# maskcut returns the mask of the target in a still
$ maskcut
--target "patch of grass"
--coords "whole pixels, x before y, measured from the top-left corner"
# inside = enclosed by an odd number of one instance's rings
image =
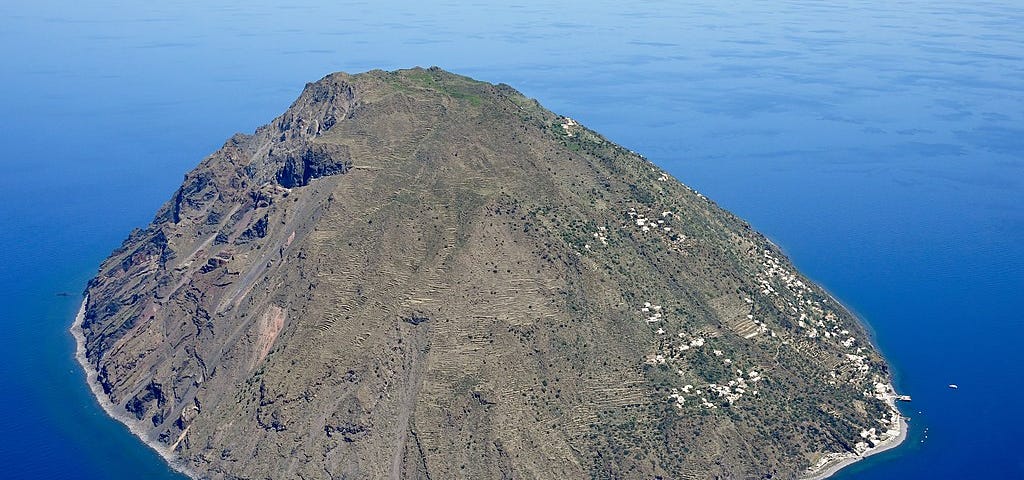
[[[405,77],[415,85],[435,91],[449,96],[457,100],[467,102],[474,106],[480,106],[483,102],[482,97],[474,93],[467,91],[472,85],[457,80],[449,81],[430,71],[414,71],[406,74]],[[413,91],[406,86],[405,89]]]
[[[435,88],[438,82],[434,75],[428,71],[414,71],[406,74],[405,77],[417,84],[431,89]]]

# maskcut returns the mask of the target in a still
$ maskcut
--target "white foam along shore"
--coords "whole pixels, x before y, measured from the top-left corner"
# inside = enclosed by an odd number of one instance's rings
[[[818,464],[813,466],[802,478],[802,480],[822,480],[830,477],[842,469],[868,457],[897,447],[908,437],[908,424],[895,405],[895,401],[891,399],[889,401],[894,417],[898,417],[897,423],[899,431],[896,435],[885,440],[876,446],[865,451],[861,454],[851,453],[839,453],[827,454]]]
[[[160,455],[171,468],[191,478],[196,478],[193,474],[181,464],[167,447],[154,441],[150,441],[145,438],[144,433],[133,423],[133,419],[126,414],[120,412],[103,391],[97,380],[97,371],[89,362],[86,356],[85,339],[81,327],[84,320],[88,299],[87,295],[83,300],[72,325],[70,331],[75,340],[76,346],[75,357],[85,374],[87,384],[97,402],[103,409],[107,415],[125,425],[131,433]]]

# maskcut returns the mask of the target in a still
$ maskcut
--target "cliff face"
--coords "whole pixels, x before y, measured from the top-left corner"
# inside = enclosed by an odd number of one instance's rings
[[[793,478],[827,453],[864,449],[864,429],[886,430],[891,420],[887,369],[854,317],[791,266],[782,253],[743,222],[664,173],[658,167],[565,117],[553,114],[509,87],[472,81],[437,69],[333,75],[309,85],[286,113],[251,135],[237,135],[197,167],[147,228],[133,232],[91,281],[81,334],[94,378],[124,420],[198,478],[265,478]]]

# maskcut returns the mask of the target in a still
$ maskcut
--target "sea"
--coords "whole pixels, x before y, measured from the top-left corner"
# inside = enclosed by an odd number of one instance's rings
[[[16,479],[181,479],[161,459],[100,410],[74,360],[70,327],[86,282],[133,228],[146,225],[191,168],[236,132],[250,132],[286,109],[305,84],[330,73],[435,65],[486,81],[508,83],[547,106],[646,156],[684,182],[746,219],[785,250],[799,267],[864,319],[894,372],[897,390],[914,398],[901,406],[911,422],[906,443],[839,472],[838,479],[1024,478],[1024,414],[1021,409],[1024,387],[1024,1],[915,0],[443,1],[90,0],[0,1],[0,323],[0,477]]]

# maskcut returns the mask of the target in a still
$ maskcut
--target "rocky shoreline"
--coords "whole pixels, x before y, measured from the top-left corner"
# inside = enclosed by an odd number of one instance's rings
[[[132,422],[131,418],[124,414],[118,412],[116,407],[107,397],[100,386],[96,381],[97,371],[88,361],[86,354],[85,339],[81,327],[84,320],[88,299],[87,295],[83,300],[72,325],[70,331],[75,340],[76,347],[75,356],[85,375],[87,384],[97,402],[108,416],[125,425],[132,434],[157,453],[174,470],[192,478],[197,478],[190,471],[178,462],[173,453],[161,444],[146,439],[143,434]]]
[[[909,427],[906,421],[897,408],[894,400],[890,400],[890,405],[893,410],[893,420],[900,427],[897,435],[888,439],[860,454],[852,453],[837,453],[826,455],[815,465],[809,468],[802,480],[823,480],[832,476],[842,469],[866,458],[897,447],[903,443],[907,438]]]

